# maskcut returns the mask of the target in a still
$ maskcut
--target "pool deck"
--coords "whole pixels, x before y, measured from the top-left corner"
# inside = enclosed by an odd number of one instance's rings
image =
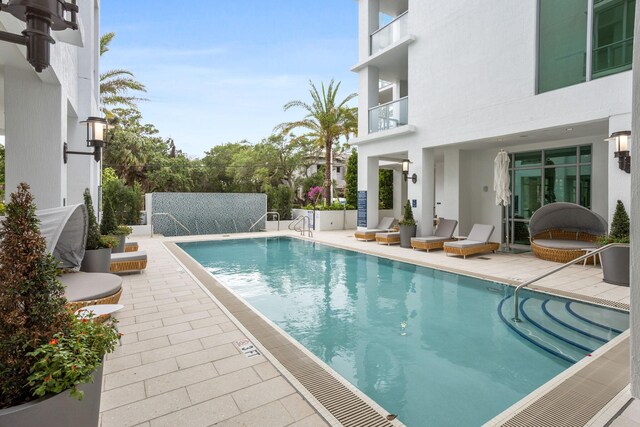
[[[235,342],[252,337],[247,330],[165,247],[164,242],[222,239],[297,234],[288,231],[226,236],[190,236],[178,238],[136,238],[142,250],[147,250],[150,264],[142,274],[124,275],[122,302],[126,308],[116,315],[123,335],[121,345],[106,359],[101,406],[101,426],[171,426],[185,423],[191,426],[208,425],[235,426],[316,426],[337,425],[337,420],[315,402],[312,396],[296,387],[287,372],[283,373],[278,362],[264,355],[246,357]],[[512,284],[518,283],[555,268],[558,264],[537,259],[531,254],[488,254],[466,258],[448,257],[441,251],[426,252],[354,240],[352,231],[317,232],[312,240],[332,245],[422,265],[430,266]],[[576,265],[538,283],[549,291],[567,292],[588,298],[595,298],[618,304],[629,304],[629,288],[604,284],[599,267]],[[595,425],[602,425],[615,416],[612,426],[640,426],[640,405],[633,401],[620,416],[620,409],[630,400],[628,392],[621,394]]]

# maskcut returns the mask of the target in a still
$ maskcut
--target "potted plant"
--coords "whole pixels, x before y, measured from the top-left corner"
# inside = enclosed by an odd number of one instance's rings
[[[601,252],[600,255],[603,273],[603,280],[608,283],[625,286],[629,286],[630,280],[630,249],[628,245],[619,247],[612,247]],[[609,234],[598,239],[598,244],[604,245],[612,243],[624,243],[628,244],[630,241],[630,224],[629,217],[622,202],[618,199],[613,217]]]
[[[132,233],[132,228],[124,225],[117,225],[112,203],[107,199],[105,199],[103,208],[102,219],[100,226],[100,233],[104,236],[114,236],[117,240],[117,245],[111,249],[111,253],[121,253],[125,251],[126,237]]]
[[[108,273],[110,270],[111,254],[111,249],[117,245],[119,240],[113,236],[102,236],[99,230],[93,207],[92,200],[89,190],[87,188],[84,193],[84,202],[87,208],[88,218],[88,228],[86,249],[81,266],[81,271],[88,272],[101,272]]]
[[[40,234],[32,196],[26,184],[20,184],[16,193],[12,194],[0,232],[0,334],[0,425],[18,427],[39,425],[56,426],[83,425],[95,427],[98,423],[102,376],[101,365],[104,355],[115,348],[119,335],[113,322],[94,322],[91,318],[80,319],[66,307],[63,287],[56,278],[58,261],[46,251],[46,242]]]
[[[411,248],[411,238],[416,236],[417,224],[413,216],[413,214],[410,200],[407,200],[404,211],[403,219],[399,221],[400,231],[400,246],[404,248]]]

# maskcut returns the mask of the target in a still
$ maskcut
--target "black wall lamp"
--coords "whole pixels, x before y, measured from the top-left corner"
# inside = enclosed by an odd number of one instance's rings
[[[410,161],[408,159],[404,159],[403,161],[402,159],[402,172],[405,181],[408,181]],[[414,184],[417,183],[417,176],[414,172],[411,176],[411,180]]]
[[[86,124],[87,132],[87,147],[94,147],[94,152],[85,152],[69,151],[67,148],[67,142],[64,143],[63,152],[63,160],[66,165],[69,154],[80,155],[92,155],[97,163],[102,159],[102,149],[105,145],[107,141],[108,123],[106,119],[97,117],[89,117],[87,120],[80,122]]]
[[[18,19],[26,23],[26,28],[21,35],[0,31],[0,40],[12,43],[21,44],[27,46],[27,61],[40,73],[50,65],[50,45],[56,42],[51,36],[51,30],[58,31],[69,29],[78,30],[77,18],[78,8],[75,0],[68,1],[58,0],[10,0],[6,3],[0,0],[0,11],[9,13]]]
[[[619,168],[627,173],[630,173],[631,161],[629,146],[629,140],[631,133],[630,131],[621,131],[612,133],[610,138],[605,139],[605,141],[614,142],[615,144],[615,148],[614,157],[618,158]]]

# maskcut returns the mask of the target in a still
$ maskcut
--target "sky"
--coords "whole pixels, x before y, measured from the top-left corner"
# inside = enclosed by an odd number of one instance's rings
[[[300,119],[305,115],[302,110],[283,111],[283,105],[290,100],[309,101],[309,79],[317,84],[332,80],[341,81],[340,99],[357,90],[357,74],[349,70],[357,61],[357,0],[200,0],[184,1],[154,0],[107,0],[101,2],[101,33],[114,31],[117,35],[101,59],[101,72],[117,68],[131,70],[137,79],[147,86],[146,101],[139,104],[144,122],[155,124],[161,136],[173,138],[178,148],[191,156],[202,157],[204,152],[215,145],[243,140],[256,143],[270,135],[277,124],[287,121]]]

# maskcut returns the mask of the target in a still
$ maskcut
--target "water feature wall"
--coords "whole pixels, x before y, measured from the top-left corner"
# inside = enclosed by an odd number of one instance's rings
[[[147,221],[152,223],[154,233],[170,236],[233,233],[249,231],[250,226],[266,213],[267,205],[267,198],[265,194],[243,193],[153,193],[146,196]],[[250,231],[258,231],[265,228],[265,222],[264,218]]]

